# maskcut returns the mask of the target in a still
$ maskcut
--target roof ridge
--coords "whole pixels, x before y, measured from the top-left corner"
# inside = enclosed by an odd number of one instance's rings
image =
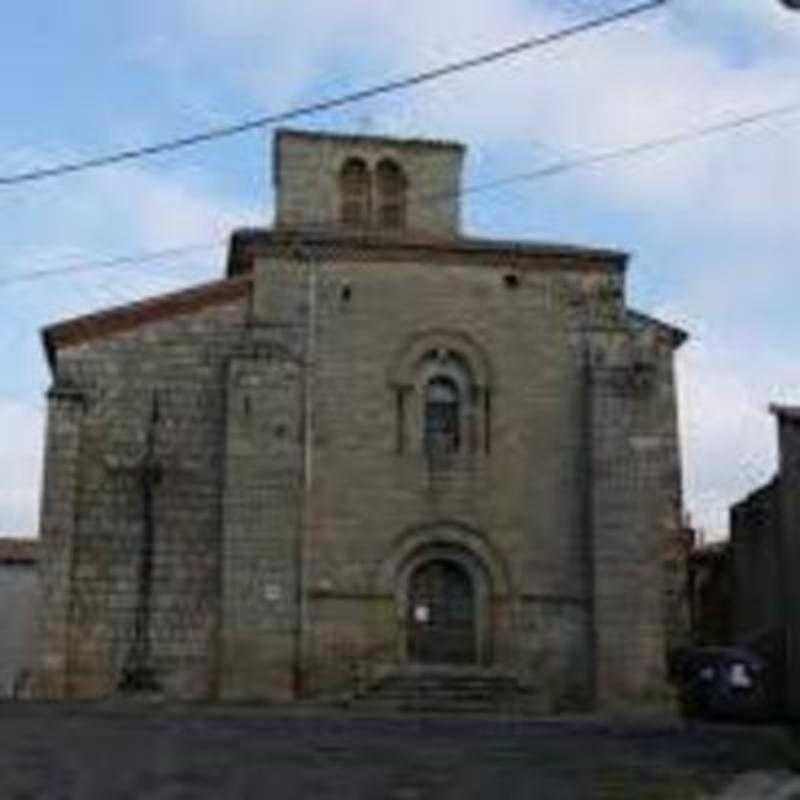
[[[71,318],[49,325],[42,329],[41,334],[51,367],[54,363],[55,353],[59,347],[72,346],[103,337],[112,333],[120,333],[148,323],[156,322],[199,311],[211,306],[230,302],[245,296],[249,291],[252,281],[251,275],[243,274],[194,285],[176,291],[149,297],[134,302]]]

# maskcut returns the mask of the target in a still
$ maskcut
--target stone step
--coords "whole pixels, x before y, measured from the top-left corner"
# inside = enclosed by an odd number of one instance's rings
[[[529,702],[530,696],[512,675],[460,669],[438,669],[427,671],[415,668],[391,673],[372,685],[350,704],[354,707],[364,710],[430,711],[460,713],[492,712],[512,710]]]
[[[435,691],[439,690],[456,691],[514,691],[520,688],[516,682],[500,683],[484,683],[476,681],[468,682],[456,682],[450,683],[445,681],[427,682],[395,681],[386,681],[378,684],[372,688],[376,690],[425,691]]]
[[[374,693],[380,693],[384,695],[410,695],[417,696],[421,695],[466,696],[470,695],[491,696],[512,695],[520,692],[520,689],[513,687],[489,687],[471,686],[453,687],[443,686],[429,687],[393,686],[386,686],[370,690]]]
[[[365,702],[351,707],[363,712],[385,713],[398,712],[437,713],[466,714],[480,714],[501,713],[516,710],[512,707],[502,706],[496,703],[385,703]]]
[[[521,693],[508,691],[504,692],[468,691],[449,690],[427,691],[399,690],[385,690],[368,690],[362,694],[366,696],[379,697],[389,699],[417,699],[424,698],[445,700],[450,699],[456,700],[460,699],[483,700],[499,699],[516,696]]]
[[[391,683],[396,684],[419,685],[450,685],[459,686],[463,685],[500,686],[515,686],[518,682],[511,678],[505,679],[494,679],[468,678],[458,677],[451,679],[438,676],[427,678],[420,678],[403,676],[397,677],[385,678],[381,683],[387,684]]]

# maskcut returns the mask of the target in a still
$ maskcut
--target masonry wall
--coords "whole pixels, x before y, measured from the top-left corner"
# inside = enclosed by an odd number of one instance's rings
[[[402,166],[408,181],[408,205],[407,230],[436,237],[455,237],[459,227],[459,196],[464,149],[459,145],[407,142],[370,137],[343,137],[331,136],[321,139],[314,135],[284,131],[276,137],[274,166],[276,170],[277,200],[276,221],[278,226],[289,228],[327,227],[338,226],[340,219],[339,173],[346,159],[354,157],[361,158],[372,172],[381,159],[389,158]]]
[[[296,668],[300,658],[301,604],[298,595],[301,569],[304,482],[303,459],[303,371],[300,361],[275,343],[274,337],[260,343],[255,330],[249,348],[231,360],[227,371],[226,434],[222,546],[222,636],[221,696],[233,699],[293,699],[300,680]]]
[[[666,625],[667,621],[665,553],[669,544],[681,536],[681,488],[673,368],[673,343],[657,327],[612,323],[589,331],[589,397],[591,429],[590,516],[593,574],[593,631],[596,665],[595,693],[602,707],[641,705],[646,700],[658,705],[666,701],[665,682]]]
[[[421,249],[416,252],[313,239],[288,252],[280,247],[256,259],[252,305],[240,300],[61,349],[51,399],[43,517],[43,588],[57,613],[43,616],[44,696],[96,697],[115,693],[132,654],[146,523],[142,473],[149,436],[160,479],[152,487],[155,540],[151,625],[152,667],[166,695],[183,698],[280,699],[346,689],[408,659],[403,576],[420,553],[445,552],[473,563],[482,586],[480,663],[512,671],[540,697],[542,711],[587,707],[595,696],[604,705],[653,693],[663,678],[663,544],[679,522],[679,474],[670,335],[653,322],[630,316],[623,306],[623,275],[618,263],[552,254]],[[432,353],[455,353],[468,366],[463,449],[442,461],[423,448],[424,379],[419,364]]]
[[[308,671],[311,691],[346,685],[353,672],[403,660],[404,622],[396,586],[381,577],[408,541],[422,548],[441,541],[477,551],[481,547],[506,578],[493,586],[493,664],[516,671],[523,681],[546,697],[551,708],[588,699],[593,661],[590,613],[593,581],[587,543],[584,332],[588,321],[601,306],[622,319],[620,274],[602,268],[578,270],[554,259],[515,267],[516,281],[504,281],[507,265],[498,259],[494,268],[456,260],[365,262],[317,247],[306,262],[264,258],[257,262],[254,316],[300,330],[312,347],[312,474],[306,533],[309,559],[304,581],[313,598],[309,610]],[[619,523],[633,522],[614,544],[640,600],[634,627],[616,626],[614,643],[624,655],[634,641],[638,660],[625,674],[642,667],[655,672],[631,688],[632,695],[663,677],[663,536],[675,527],[680,502],[670,344],[657,352],[659,377],[647,403],[629,408],[633,418],[622,456],[637,455],[643,478],[626,486]],[[432,467],[423,450],[418,422],[423,404],[417,387],[407,387],[400,402],[392,370],[419,341],[483,354],[489,367],[490,421],[472,452],[458,455],[444,468]],[[653,580],[653,592],[643,592],[641,582]]]
[[[65,381],[60,385],[54,385],[48,393],[43,484],[40,523],[41,543],[39,565],[41,600],[37,615],[38,662],[34,684],[36,696],[51,699],[63,699],[67,691],[73,551],[78,518],[77,507],[79,499],[79,459],[81,439],[81,423],[85,409],[83,395]]]
[[[786,709],[794,718],[800,718],[800,583],[797,579],[796,569],[800,561],[800,485],[800,419],[795,415],[779,415],[779,465],[780,561],[782,594],[781,598],[786,628]]]
[[[148,324],[59,352],[55,390],[77,398],[70,430],[77,430],[75,457],[68,465],[60,463],[73,451],[55,442],[47,451],[43,534],[45,538],[44,603],[45,680],[40,692],[46,696],[97,697],[115,693],[132,650],[144,529],[141,472],[149,426],[155,424],[154,458],[163,474],[153,491],[155,540],[151,621],[152,665],[166,695],[186,699],[218,694],[221,577],[220,564],[227,363],[244,336],[246,303],[234,303]],[[57,527],[64,522],[58,511],[73,508],[74,529],[66,536]],[[57,411],[51,411],[50,427],[54,434],[63,428]],[[156,403],[157,422],[151,424]]]
[[[735,641],[745,643],[783,624],[780,555],[780,481],[776,479],[753,493],[731,509],[730,557],[732,570],[731,615],[732,628],[731,635]]]
[[[666,610],[665,628],[667,652],[670,654],[692,643],[692,590],[690,573],[691,553],[694,543],[695,533],[693,529],[683,526],[667,539],[663,558],[666,574],[665,600]]]
[[[36,614],[40,600],[39,582],[35,554],[35,542],[27,540],[0,540],[0,698],[23,697],[31,696],[33,674],[36,664]],[[22,556],[19,551],[24,549],[29,552]]]

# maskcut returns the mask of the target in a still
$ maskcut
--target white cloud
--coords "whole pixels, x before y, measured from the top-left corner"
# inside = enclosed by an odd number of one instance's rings
[[[0,496],[0,532],[28,534],[37,530],[44,422],[43,397],[49,380],[38,335],[40,327],[58,320],[223,276],[225,241],[233,228],[262,221],[256,214],[232,201],[219,198],[202,185],[180,176],[168,176],[137,166],[89,173],[69,183],[69,192],[52,185],[43,189],[25,210],[25,218],[33,212],[37,230],[46,235],[33,237],[22,227],[15,231],[12,204],[8,203],[6,220],[10,222],[6,239],[4,273],[9,275],[76,264],[97,262],[118,256],[209,242],[223,243],[217,247],[145,262],[72,272],[42,281],[0,286],[4,312],[0,325]]]
[[[769,399],[764,396],[763,387],[757,380],[757,369],[747,369],[745,365],[720,364],[713,353],[701,343],[689,344],[680,358],[680,422],[685,464],[684,483],[693,513],[693,522],[713,538],[719,538],[727,532],[727,508],[769,478],[775,469],[774,426],[767,410]]]
[[[798,99],[795,39],[800,40],[800,15],[791,16],[767,0],[763,3],[735,2],[719,7],[697,2],[671,6],[503,62],[469,71],[387,99],[354,107],[347,114],[355,127],[366,117],[388,132],[463,138],[485,150],[514,148],[521,169],[529,169],[557,154],[585,154],[726,120],[739,113]],[[195,27],[218,45],[218,55],[247,51],[247,59],[233,58],[242,89],[275,112],[313,87],[320,96],[320,75],[328,82],[349,74],[350,87],[368,85],[385,76],[396,77],[560,28],[575,3],[528,4],[513,0],[472,3],[410,1],[400,14],[393,1],[308,2],[300,15],[295,4],[241,0],[223,4],[202,0],[184,5]],[[800,132],[799,116],[678,148],[584,171],[584,189],[613,205],[657,206],[661,214],[683,212],[700,199],[713,200],[713,217],[729,224],[746,213],[759,215],[756,221],[774,225],[775,213],[797,201],[797,160],[792,147],[775,147],[775,127]],[[730,61],[730,30],[737,31],[736,46],[768,48],[769,54],[744,69]],[[581,4],[582,18],[624,5]],[[770,10],[751,11],[754,6],[770,6]],[[738,191],[726,190],[736,180]]]
[[[800,204],[800,114],[665,151],[575,172],[567,180],[578,204],[620,219],[619,244],[642,251],[630,269],[641,269],[655,240],[668,257],[648,272],[649,291],[667,319],[683,323],[697,337],[682,357],[682,416],[688,504],[702,525],[722,531],[727,505],[768,477],[774,463],[774,430],[765,406],[785,392],[787,401],[800,399],[789,340],[800,332],[791,322],[783,343],[776,333],[775,307],[789,302],[800,244],[795,212]],[[784,11],[776,0],[683,0],[625,23],[372,103],[357,106],[338,116],[303,120],[304,124],[358,127],[368,115],[375,131],[462,139],[471,145],[470,177],[491,177],[492,170],[527,171],[560,156],[581,155],[693,128],[798,98],[800,15]],[[408,0],[401,6],[389,0],[309,0],[300,7],[284,0],[182,0],[181,48],[169,37],[132,44],[127,57],[164,74],[171,95],[193,110],[199,125],[220,123],[219,86],[236,93],[237,105],[260,113],[398,77],[558,28],[564,22],[626,5],[575,0],[543,4],[509,0],[474,2]],[[124,167],[88,176],[69,184],[69,194],[48,185],[35,198],[18,196],[48,229],[48,251],[107,255],[108,225],[114,225],[115,251],[142,251],[222,237],[236,224],[261,221],[248,209],[217,194],[195,174],[165,175],[147,167]],[[115,279],[85,276],[49,299],[38,298],[38,314],[62,315],[172,285],[166,264],[116,272]],[[468,201],[498,211],[511,195],[520,213],[555,196],[545,184],[513,187],[512,194]],[[220,256],[188,258],[175,269],[181,281],[222,269]],[[214,68],[219,82],[213,91],[195,77]],[[29,155],[16,152],[15,163],[27,164]],[[45,255],[28,249],[31,261]]]
[[[28,219],[33,215],[39,228],[47,231],[46,237],[34,237],[22,226],[16,242],[13,232],[5,238],[6,274],[15,275],[45,269],[102,262],[121,256],[132,256],[131,263],[105,268],[78,269],[42,282],[18,283],[2,290],[23,302],[32,336],[40,325],[54,320],[135,299],[170,288],[223,276],[225,244],[233,228],[266,222],[265,218],[233,200],[214,196],[213,191],[192,176],[161,174],[142,165],[117,167],[87,173],[71,181],[68,194],[52,185],[45,186],[24,216]],[[135,256],[182,247],[193,247],[190,253],[136,263]],[[7,218],[13,219],[14,210],[9,206]]]
[[[676,300],[676,306],[663,306],[655,312],[691,331],[691,339],[679,352],[677,363],[679,398],[679,419],[683,456],[686,502],[694,523],[713,540],[727,535],[729,507],[770,479],[777,469],[776,457],[777,435],[774,419],[767,409],[774,402],[796,403],[800,398],[800,369],[792,353],[772,347],[753,328],[737,323],[736,316],[723,320],[727,299],[745,293],[747,285],[739,285],[727,292],[724,282],[707,282],[691,283],[684,297]]]

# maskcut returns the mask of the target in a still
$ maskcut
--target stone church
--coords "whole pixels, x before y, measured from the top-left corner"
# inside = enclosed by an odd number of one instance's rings
[[[282,700],[337,694],[401,670],[448,667],[511,675],[549,710],[642,704],[663,696],[667,589],[662,555],[681,530],[681,486],[673,361],[686,334],[625,304],[626,253],[600,248],[466,237],[459,227],[464,146],[450,142],[281,130],[274,137],[275,225],[232,233],[224,279],[51,325],[42,334],[51,371],[41,526],[42,608],[37,693],[48,698],[96,698],[139,689],[182,699]]]

